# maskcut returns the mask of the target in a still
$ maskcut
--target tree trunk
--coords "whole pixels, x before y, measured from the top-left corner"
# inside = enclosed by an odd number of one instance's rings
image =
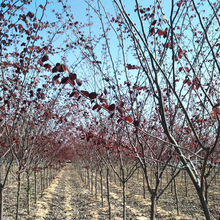
[[[46,170],[45,174],[46,172],[46,179],[45,177],[46,181],[46,188],[50,187],[49,186],[49,174],[48,176],[49,172],[48,173],[49,169],[47,166]]]
[[[91,172],[91,192],[93,196],[94,185],[93,176],[94,178],[93,169]]]
[[[100,178],[101,192],[101,199],[102,207],[104,207],[103,194],[103,180],[102,171],[100,171]]]
[[[0,185],[0,220],[3,220],[3,186],[1,182]]]
[[[43,177],[42,168],[40,172],[41,188],[41,198],[43,195],[43,189],[44,191],[43,187],[44,189],[43,182]]]
[[[87,168],[85,168],[84,177],[85,183],[85,187],[87,183]]]
[[[87,178],[88,188],[90,191],[90,179],[89,168],[87,168]]]
[[[27,178],[27,184],[26,195],[27,209],[27,213],[29,216],[30,212],[30,179],[29,172],[26,172]]]
[[[126,182],[124,181],[122,182],[123,192],[123,220],[126,220]]]
[[[199,192],[197,189],[197,192],[199,196],[202,207],[206,218],[206,220],[211,220],[210,215],[210,214],[207,202],[205,198],[201,189],[200,190]]]
[[[139,169],[137,169],[137,182],[139,182]]]
[[[109,212],[109,220],[111,220],[111,208],[110,197],[110,193],[109,178],[109,169],[107,169],[106,177],[107,191],[107,197]]]
[[[45,169],[47,168],[44,168],[43,171],[43,189],[46,189],[46,180],[45,182],[46,178],[46,173]]]
[[[173,195],[173,180],[170,185],[171,187],[171,192]]]
[[[146,195],[145,182],[145,176],[143,171],[143,198],[146,199]]]
[[[37,202],[37,174],[35,169],[34,171],[34,199],[35,205]]]
[[[177,215],[181,214],[179,212],[179,203],[177,191],[176,179],[174,178],[173,182],[174,180],[174,185],[175,197],[176,201]]]
[[[188,185],[187,176],[186,172],[184,172],[185,182],[185,196],[188,197]]]
[[[151,218],[149,219],[154,220],[155,220],[156,208],[156,203],[155,199],[156,201],[156,197],[155,193],[152,193],[151,196]]]
[[[20,203],[20,197],[21,183],[21,175],[19,170],[18,173],[18,177],[17,182],[18,180],[17,185],[17,198],[16,209],[15,220],[18,220],[19,209]]]
[[[96,170],[95,177],[95,197],[97,200],[97,183],[98,177],[97,179],[98,170]]]

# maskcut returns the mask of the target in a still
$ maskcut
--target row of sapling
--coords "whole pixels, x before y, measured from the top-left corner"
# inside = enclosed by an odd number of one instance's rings
[[[42,1],[33,3],[32,1],[3,1],[0,6],[1,27],[0,34],[0,39],[1,43],[0,48],[1,76],[0,108],[1,114],[0,118],[1,128],[0,138],[1,140],[1,150],[0,161],[1,165],[6,167],[4,174],[1,171],[0,194],[0,219],[4,219],[3,210],[3,193],[8,177],[13,175],[17,183],[16,208],[15,219],[19,219],[19,214],[21,186],[22,182],[21,178],[26,172],[27,182],[27,212],[29,215],[30,209],[30,177],[33,170],[35,178],[35,203],[36,201],[36,185],[37,171],[48,169],[61,161],[55,159],[60,157],[63,163],[67,154],[61,153],[59,139],[55,142],[51,139],[62,122],[62,117],[57,109],[59,105],[58,99],[62,90],[62,85],[59,90],[55,87],[51,77],[51,63],[49,56],[61,51],[57,45],[53,44],[54,38],[59,36],[63,32],[58,30],[65,28],[60,16],[63,12],[57,10],[50,12],[52,17],[58,22],[47,22],[46,11],[52,10],[51,2],[45,1],[43,6]],[[51,138],[47,137],[51,134]],[[10,168],[14,166],[13,170]]]
[[[89,21],[86,26],[75,20],[70,10],[63,1],[58,3],[63,6],[53,11],[56,22],[49,23],[45,18],[45,13],[50,3],[45,0],[45,5],[39,4],[34,13],[27,10],[32,1],[2,3],[0,15],[3,26],[1,30],[1,88],[1,142],[4,146],[1,150],[1,162],[7,166],[4,178],[0,185],[1,196],[12,164],[16,163],[17,168],[16,177],[18,185],[16,220],[18,217],[21,177],[25,171],[29,180],[31,164],[37,169],[38,164],[51,165],[52,158],[59,158],[63,163],[66,159],[77,158],[83,160],[89,178],[93,180],[93,170],[100,171],[101,176],[104,170],[108,171],[106,176],[108,195],[109,217],[111,219],[111,211],[109,171],[112,170],[123,185],[123,218],[126,219],[126,195],[125,186],[139,165],[142,168],[147,188],[151,196],[151,219],[155,219],[155,204],[172,182],[176,186],[175,179],[182,168],[186,171],[196,190],[206,219],[211,219],[208,204],[208,190],[218,171],[210,177],[219,159],[216,153],[219,147],[219,105],[215,105],[218,100],[219,62],[219,36],[212,31],[218,32],[219,24],[218,14],[220,6],[218,2],[202,1],[196,4],[194,0],[175,2],[171,0],[170,9],[163,8],[163,1],[141,7],[139,0],[134,0],[132,13],[127,7],[127,3],[120,0],[112,0],[114,11],[108,11],[103,1],[92,2],[87,0]],[[64,64],[58,63],[52,67],[49,55],[58,53],[62,56],[77,51],[77,61],[72,65],[66,56],[62,57]],[[158,190],[164,173],[172,167],[170,180],[163,189]],[[97,17],[101,28],[93,35],[92,17],[90,13]],[[63,33],[69,33],[61,47],[52,41]],[[78,133],[85,147],[83,151],[75,140]],[[154,183],[149,178],[149,165],[153,165]],[[89,32],[83,32],[81,28],[88,27]],[[49,29],[49,38],[43,37]],[[90,100],[91,104],[85,103],[85,98]],[[54,141],[46,136],[57,137]],[[73,87],[72,92],[65,91]],[[204,12],[208,7],[210,13]],[[81,121],[75,123],[76,117]],[[92,169],[92,177],[88,172]],[[91,158],[88,152],[92,151]],[[108,127],[104,126],[106,120]]]
[[[151,159],[161,158],[160,152],[153,151],[150,143],[155,139],[162,144],[169,154],[159,175],[158,182],[164,170],[171,161],[175,154],[175,164],[179,164],[181,168],[186,170],[197,192],[206,220],[211,218],[207,200],[206,179],[210,174],[207,164],[212,160],[212,156],[219,146],[219,112],[216,104],[218,96],[219,67],[218,56],[219,47],[218,34],[213,34],[214,29],[219,31],[219,2],[203,2],[187,1],[171,2],[170,7],[165,15],[162,1],[143,7],[138,0],[133,1],[134,11],[130,12],[126,7],[127,3],[120,0],[113,0],[112,2],[116,10],[109,13],[100,0],[95,3],[87,2],[91,8],[97,14],[102,32],[98,41],[106,45],[103,49],[103,63],[96,49],[97,45],[96,36],[94,36],[94,41],[89,41],[90,47],[86,47],[87,41],[81,43],[81,50],[85,49],[83,55],[87,60],[87,65],[91,65],[89,75],[94,71],[93,76],[99,84],[95,90],[104,92],[92,93],[81,89],[81,93],[89,99],[98,101],[92,108],[99,111],[103,108],[112,113],[116,112],[120,119],[136,127],[135,138],[128,128],[128,139],[144,169],[146,165],[139,152],[135,151],[137,144],[151,154]],[[152,196],[152,203],[156,195],[157,184],[152,188],[148,186]],[[113,41],[115,46],[117,41],[118,54],[114,52],[115,47],[110,46]],[[155,212],[152,204],[151,220],[155,218]],[[152,125],[146,125],[145,121],[150,121]],[[149,178],[145,174],[147,183]],[[158,156],[152,157],[156,152]],[[201,17],[201,11],[205,12]],[[111,38],[107,35],[111,32]],[[199,161],[200,167],[196,162]]]

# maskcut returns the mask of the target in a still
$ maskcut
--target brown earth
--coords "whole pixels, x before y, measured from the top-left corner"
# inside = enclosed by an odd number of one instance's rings
[[[104,207],[101,206],[100,191],[100,185],[98,185],[98,199],[86,188],[80,176],[71,164],[67,164],[52,182],[49,188],[44,191],[43,197],[39,199],[36,205],[32,205],[31,211],[31,215],[27,216],[21,209],[20,219],[25,220],[71,220],[75,219],[82,220],[92,219],[103,220],[108,219],[108,207],[106,197],[104,194]],[[180,206],[180,215],[176,216],[175,202],[174,195],[168,191],[161,199],[157,207],[156,219],[175,220],[173,219],[182,220],[199,220],[204,219],[203,214],[198,202],[197,203],[195,192],[190,188],[190,192],[187,198],[184,197],[184,193],[180,183],[178,185],[178,190]],[[149,219],[150,205],[149,195],[147,194],[145,200],[142,195],[141,177],[139,184],[135,175],[129,182],[127,188],[127,220],[140,220]],[[115,185],[115,183],[112,178],[110,189],[111,193],[110,195],[112,211],[112,219],[117,220],[122,219],[122,189],[118,181]],[[220,220],[220,192],[218,187],[216,192],[210,194],[210,202],[212,219]],[[9,214],[6,220],[14,219]],[[104,193],[106,193],[106,184],[104,180]]]

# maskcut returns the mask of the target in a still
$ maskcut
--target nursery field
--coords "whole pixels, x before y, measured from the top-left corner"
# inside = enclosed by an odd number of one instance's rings
[[[148,0],[83,0],[79,1],[63,0],[2,0],[0,4],[0,220],[120,220],[156,220],[220,220],[220,0]]]
[[[66,164],[57,174],[55,178],[49,182],[51,183],[43,192],[34,205],[34,194],[31,190],[30,201],[30,214],[27,216],[26,205],[25,177],[21,182],[21,189],[19,219],[31,220],[36,219],[56,220],[87,219],[101,219],[99,220],[109,219],[108,210],[109,209],[106,194],[106,186],[105,175],[103,175],[103,208],[102,206],[100,176],[90,175],[90,183],[83,173],[79,173],[79,170],[72,164]],[[176,177],[176,192],[172,183],[157,203],[156,215],[156,219],[173,219],[183,220],[190,219],[194,220],[199,219],[205,219],[195,191],[191,184],[189,179],[185,179],[184,173]],[[129,181],[126,187],[127,193],[127,202],[126,206],[127,212],[127,219],[137,220],[150,219],[150,197],[147,192],[147,188],[145,188],[145,198],[144,200],[143,180],[141,171],[137,170]],[[122,188],[119,181],[112,173],[110,176],[110,193],[111,213],[112,219],[122,219]],[[17,185],[9,182],[4,191],[4,219],[9,220],[14,219],[15,211]],[[220,177],[218,174],[210,189],[209,196],[209,204],[212,219],[220,219]],[[176,200],[178,197],[179,215],[177,212]],[[161,186],[167,182],[165,176]],[[33,178],[31,178],[31,185],[33,185]],[[38,181],[40,181],[40,175],[38,175]],[[40,188],[37,190],[40,192]]]

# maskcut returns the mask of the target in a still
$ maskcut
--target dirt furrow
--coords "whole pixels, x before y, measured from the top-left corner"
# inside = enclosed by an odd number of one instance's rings
[[[43,196],[41,199],[39,199],[35,207],[35,208],[30,215],[25,218],[26,220],[30,220],[34,219],[39,220],[48,219],[48,215],[49,217],[51,214],[51,205],[52,207],[54,203],[53,198],[54,200],[54,196],[57,190],[57,186],[59,185],[60,180],[64,173],[64,170],[62,170],[53,181],[49,187],[44,191]]]

